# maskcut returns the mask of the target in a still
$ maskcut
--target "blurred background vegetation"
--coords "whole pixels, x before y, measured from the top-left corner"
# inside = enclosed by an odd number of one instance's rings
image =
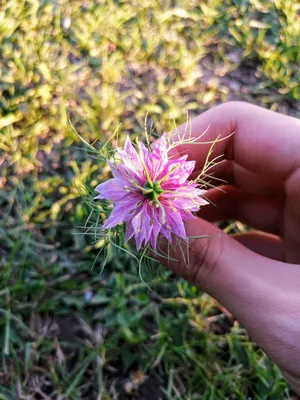
[[[299,2],[291,0],[167,0],[163,1],[137,0],[7,0],[0,3],[0,329],[0,399],[171,399],[296,399],[287,388],[278,370],[251,341],[244,330],[224,308],[206,295],[166,272],[150,292],[139,280],[135,263],[125,254],[114,252],[103,274],[99,275],[102,261],[101,255],[91,269],[101,243],[80,234],[89,212],[74,186],[84,184],[92,188],[110,175],[107,167],[87,154],[70,126],[69,118],[83,138],[91,143],[98,139],[103,144],[121,122],[121,134],[139,135],[143,133],[145,116],[151,107],[150,118],[159,134],[169,129],[174,120],[179,123],[217,104],[230,100],[244,100],[294,116],[300,116],[299,56],[300,32]],[[228,231],[244,229],[238,222],[224,227]]]

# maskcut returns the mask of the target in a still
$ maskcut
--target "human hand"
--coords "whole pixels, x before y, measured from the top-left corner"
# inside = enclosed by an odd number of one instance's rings
[[[189,245],[190,261],[188,269],[180,252],[172,256],[179,261],[161,259],[161,263],[215,298],[234,314],[247,330],[253,339],[280,368],[292,387],[300,394],[300,264],[300,232],[300,124],[298,120],[242,102],[230,102],[209,110],[193,120],[191,128],[193,138],[197,137],[209,127],[202,139],[206,141],[215,140],[220,134],[222,138],[229,137],[215,144],[214,156],[224,155],[225,160],[212,169],[214,185],[220,185],[219,179],[223,179],[229,183],[222,187],[225,193],[215,188],[207,191],[206,196],[214,205],[204,206],[199,213],[199,218],[186,223],[187,236],[209,235],[213,238],[191,239]],[[258,230],[233,236],[226,235],[211,223],[229,219],[238,220]],[[208,145],[179,145],[173,151],[189,155],[189,159],[196,160],[199,172],[207,155]],[[182,126],[177,131],[182,132],[186,126]],[[161,247],[165,245],[162,240]]]

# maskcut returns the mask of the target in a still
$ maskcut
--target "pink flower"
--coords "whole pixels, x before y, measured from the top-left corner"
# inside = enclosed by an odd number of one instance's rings
[[[122,222],[126,222],[126,233],[125,237],[126,243],[134,236],[138,250],[150,242],[152,248],[155,249],[158,235],[164,236],[168,241],[172,241],[172,233],[186,241],[186,234],[183,221],[195,218],[193,214],[199,210],[201,206],[207,204],[207,201],[200,197],[204,194],[204,190],[199,189],[196,182],[187,180],[194,169],[196,161],[187,161],[187,155],[176,158],[168,158],[168,145],[166,136],[162,136],[155,144],[151,152],[141,142],[137,142],[137,151],[127,136],[123,150],[117,150],[121,163],[115,164],[109,162],[114,178],[97,186],[96,191],[100,194],[95,198],[109,200],[114,203],[114,207],[108,219],[102,227],[103,230],[114,227]]]

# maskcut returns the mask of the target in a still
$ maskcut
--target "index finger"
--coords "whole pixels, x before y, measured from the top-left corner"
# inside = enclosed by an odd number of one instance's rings
[[[207,131],[198,141],[212,142],[219,138],[214,147],[213,157],[224,155],[225,159],[231,160],[250,171],[263,175],[283,180],[287,179],[300,165],[300,120],[242,102],[229,102],[216,107],[202,114],[191,121],[190,131],[192,139],[199,137],[202,133]],[[198,169],[202,167],[206,159],[210,144],[178,144],[173,152],[188,155],[190,159],[196,160]],[[188,126],[184,124],[173,132],[173,138],[182,137]]]

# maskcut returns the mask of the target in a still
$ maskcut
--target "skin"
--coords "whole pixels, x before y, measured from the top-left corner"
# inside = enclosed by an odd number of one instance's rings
[[[216,144],[213,156],[224,155],[224,160],[209,171],[214,177],[213,185],[220,185],[218,178],[226,180],[227,184],[222,186],[226,193],[215,188],[208,190],[206,197],[215,205],[209,205],[202,208],[197,219],[186,223],[187,236],[209,235],[213,238],[190,240],[190,264],[187,268],[179,251],[172,255],[178,262],[161,260],[162,264],[215,298],[233,314],[247,330],[252,338],[280,368],[293,389],[300,394],[300,176],[300,121],[250,104],[239,102],[229,102],[207,111],[193,120],[191,128],[192,136],[197,137],[209,127],[201,141],[215,140],[219,135],[225,139]],[[238,220],[256,229],[252,232],[233,236],[226,235],[211,223],[230,219]],[[190,159],[196,160],[199,172],[205,160],[209,146],[202,144],[195,145],[182,145],[173,150],[174,154],[188,154]],[[187,126],[182,126],[177,130],[182,133]],[[167,244],[162,240],[159,247],[164,248]]]

